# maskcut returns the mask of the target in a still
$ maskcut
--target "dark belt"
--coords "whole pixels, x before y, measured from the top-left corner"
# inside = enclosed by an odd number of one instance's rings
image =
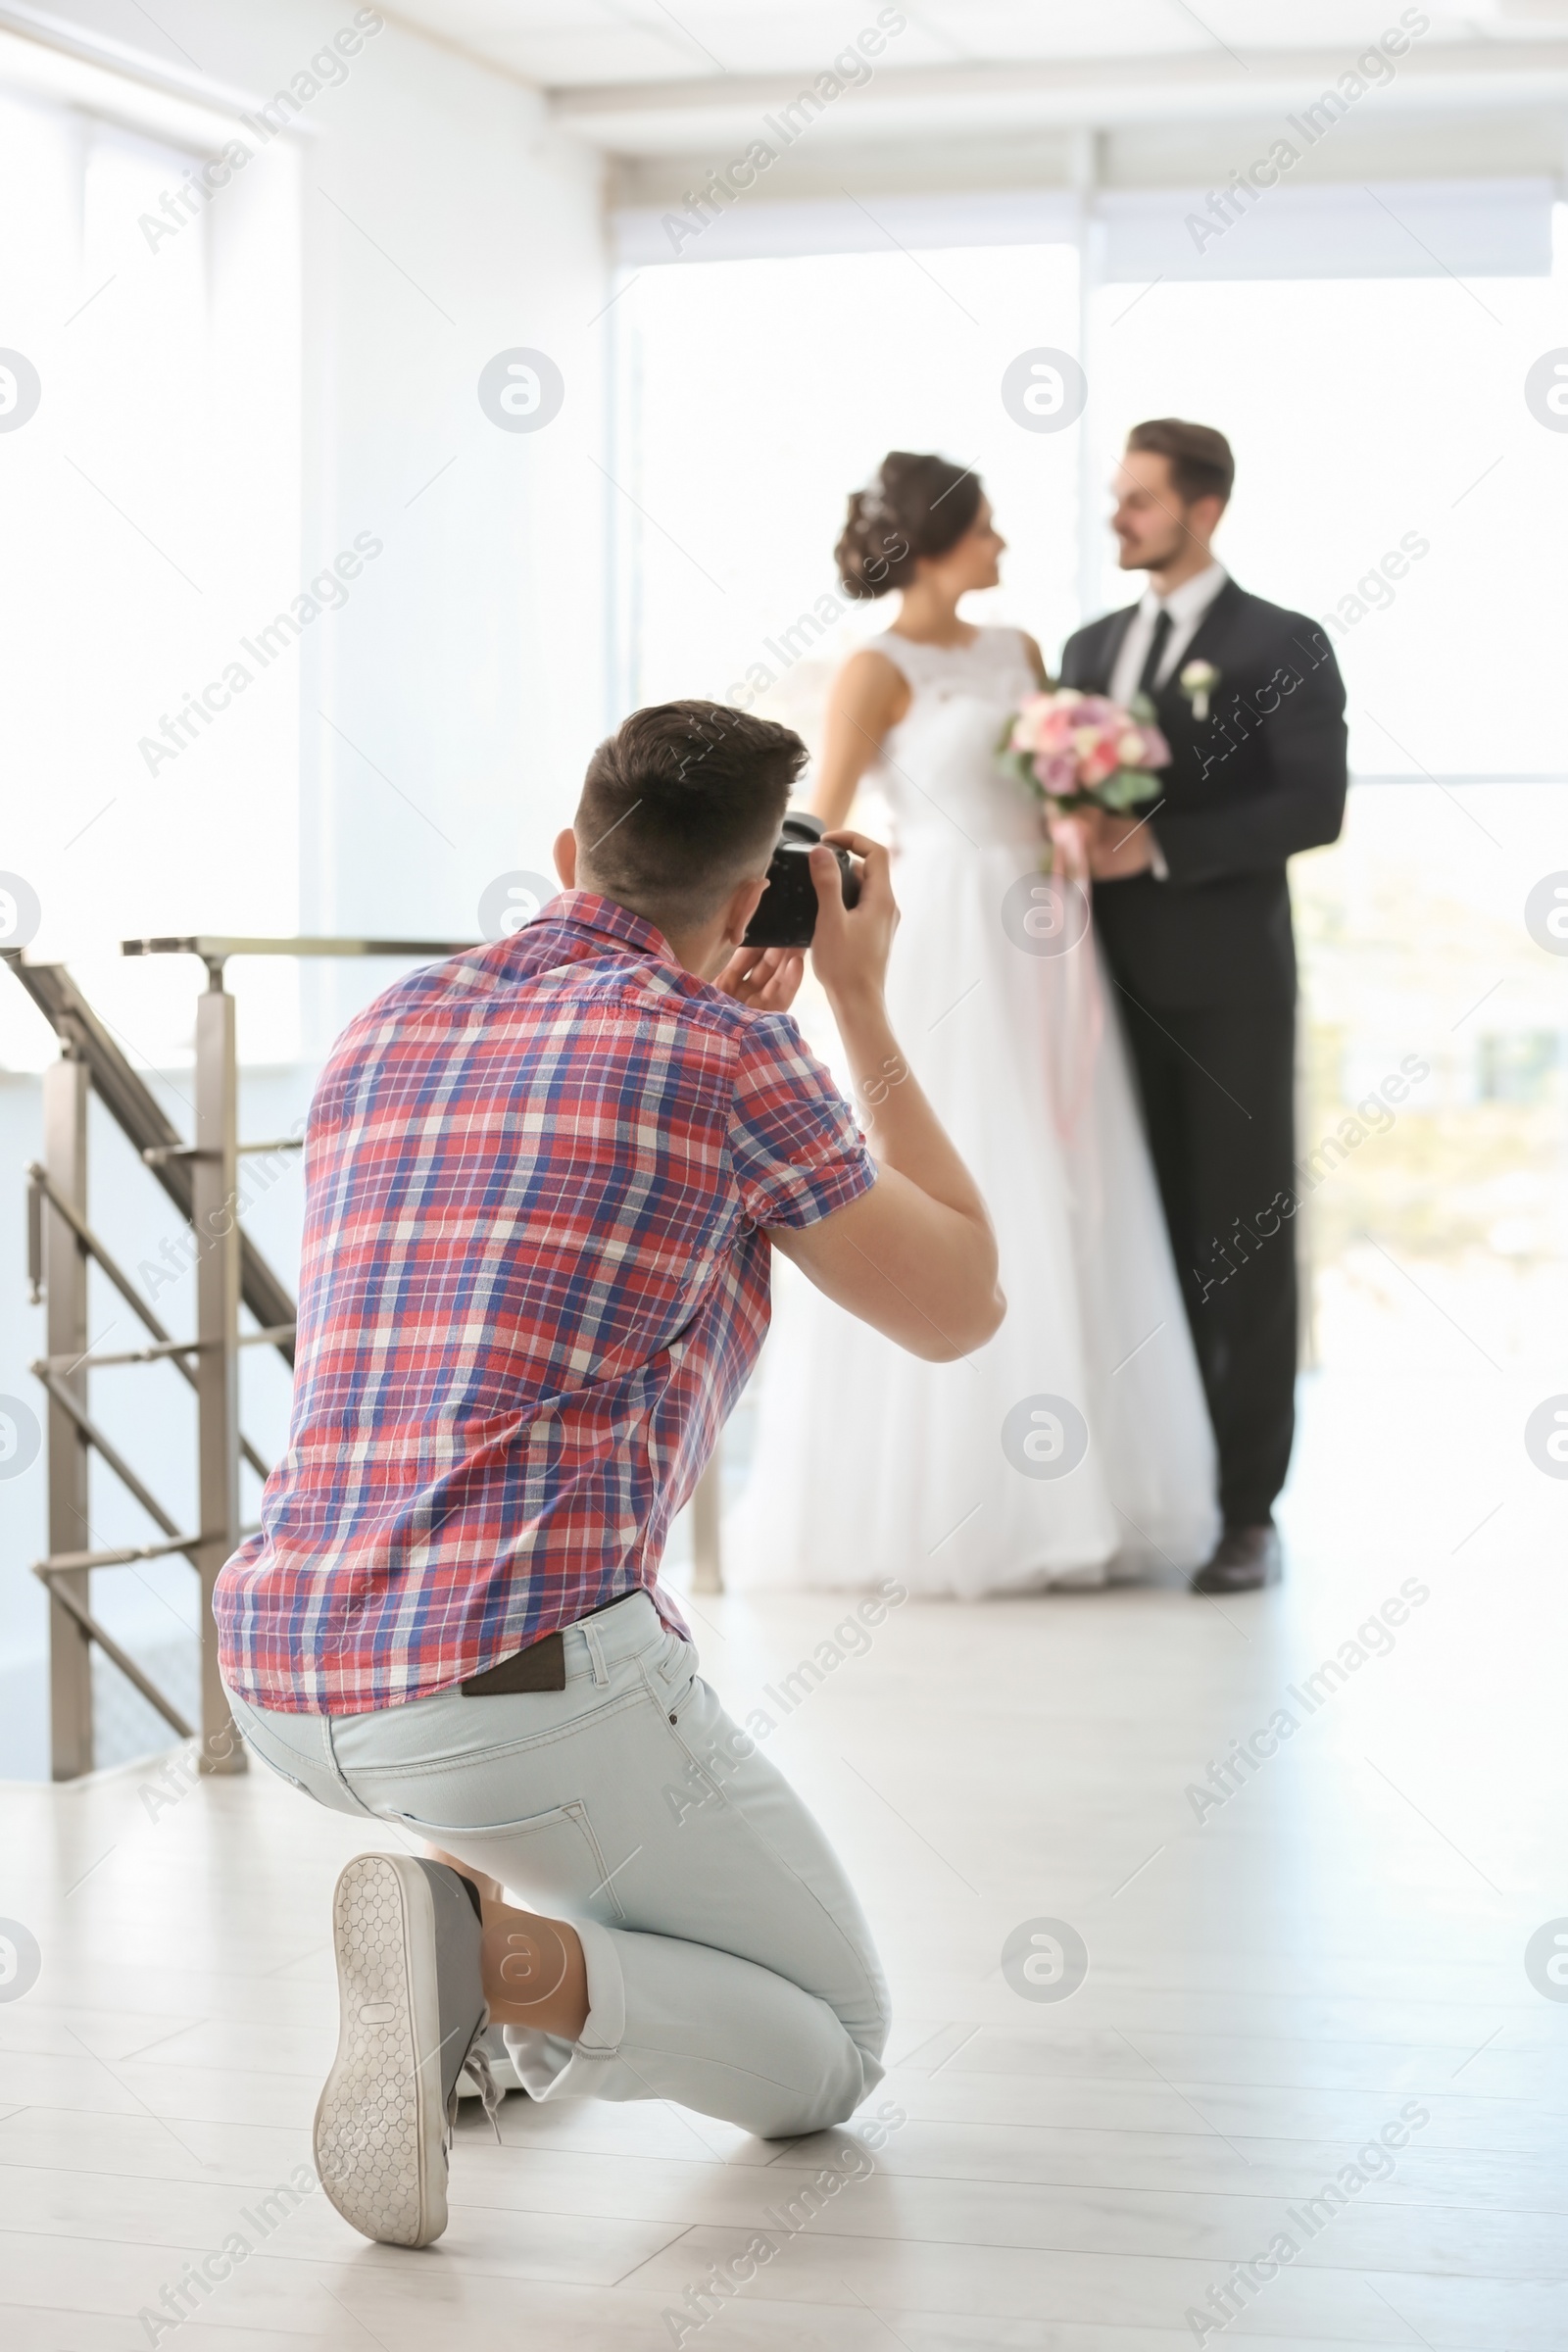
[[[466,1697],[564,1690],[566,1680],[564,1662],[564,1629],[558,1629],[462,1683],[459,1690]],[[584,1613],[584,1619],[602,1614],[633,1595],[624,1593]]]

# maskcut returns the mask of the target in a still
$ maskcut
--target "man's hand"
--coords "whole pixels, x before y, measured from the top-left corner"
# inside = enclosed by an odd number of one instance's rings
[[[881,996],[899,912],[892,886],[888,849],[861,834],[844,830],[826,834],[823,842],[846,849],[860,861],[858,902],[853,909],[844,906],[839,866],[826,845],[810,852],[811,875],[819,900],[811,951],[814,972],[830,1001],[843,997]]]
[[[978,1190],[926,1102],[888,1023],[882,988],[898,916],[887,849],[859,834],[840,830],[825,837],[860,860],[858,902],[852,910],[844,907],[838,863],[824,848],[810,854],[819,906],[811,951],[813,966],[834,1013],[880,1172],[871,1191],[807,1228],[769,1227],[769,1239],[827,1296],[920,1358],[947,1362],[989,1340],[1004,1314],[994,1233]]]
[[[1074,821],[1083,825],[1091,877],[1096,880],[1123,879],[1151,869],[1154,862],[1155,842],[1148,819],[1096,808],[1075,816]]]
[[[804,975],[804,952],[797,949],[744,947],[736,951],[711,984],[749,1008],[764,1011],[786,1011],[792,1004]]]

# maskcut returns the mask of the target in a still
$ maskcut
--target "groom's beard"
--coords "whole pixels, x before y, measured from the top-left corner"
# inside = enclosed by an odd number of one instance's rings
[[[1180,560],[1187,548],[1186,534],[1173,536],[1171,542],[1152,548],[1125,541],[1119,542],[1119,566],[1124,569],[1143,569],[1150,572],[1161,571]]]

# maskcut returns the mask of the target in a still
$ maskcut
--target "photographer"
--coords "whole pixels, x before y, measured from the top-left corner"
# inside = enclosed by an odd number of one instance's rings
[[[743,948],[805,749],[788,730],[708,703],[639,710],[592,758],[574,824],[555,850],[565,891],[516,935],[404,978],[349,1025],[323,1070],[307,1132],[307,1211],[291,1444],[265,1491],[261,1528],[222,1571],[215,1603],[235,1721],[258,1755],[324,1804],[433,1843],[444,1859],[373,1851],[346,1866],[333,1902],[342,2035],[315,2124],[318,2174],[337,2210],[368,2237],[419,2246],[446,2227],[446,2128],[465,2065],[493,2092],[478,2036],[492,2022],[533,2097],[670,2098],[771,2137],[844,2121],[881,2077],[887,1995],[860,1909],[816,1823],[717,1704],[658,1571],[669,1521],[690,1494],[766,1334],[772,1246],[839,1304],[925,1358],[951,1359],[984,1343],[1004,1314],[987,1211],[899,1054],[882,1003],[896,915],[885,851],[857,835],[836,835],[862,862],[853,910],[830,850],[809,853],[818,905],[812,956],[869,1112],[876,1160],[787,1012],[803,973],[798,950]],[[504,1889],[524,1889],[544,1914],[510,1905]]]

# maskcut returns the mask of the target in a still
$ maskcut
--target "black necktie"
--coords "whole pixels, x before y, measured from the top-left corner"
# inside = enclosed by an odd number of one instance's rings
[[[1172,616],[1168,609],[1161,607],[1156,616],[1151,642],[1138,683],[1137,693],[1153,700],[1159,670],[1173,627]]]

